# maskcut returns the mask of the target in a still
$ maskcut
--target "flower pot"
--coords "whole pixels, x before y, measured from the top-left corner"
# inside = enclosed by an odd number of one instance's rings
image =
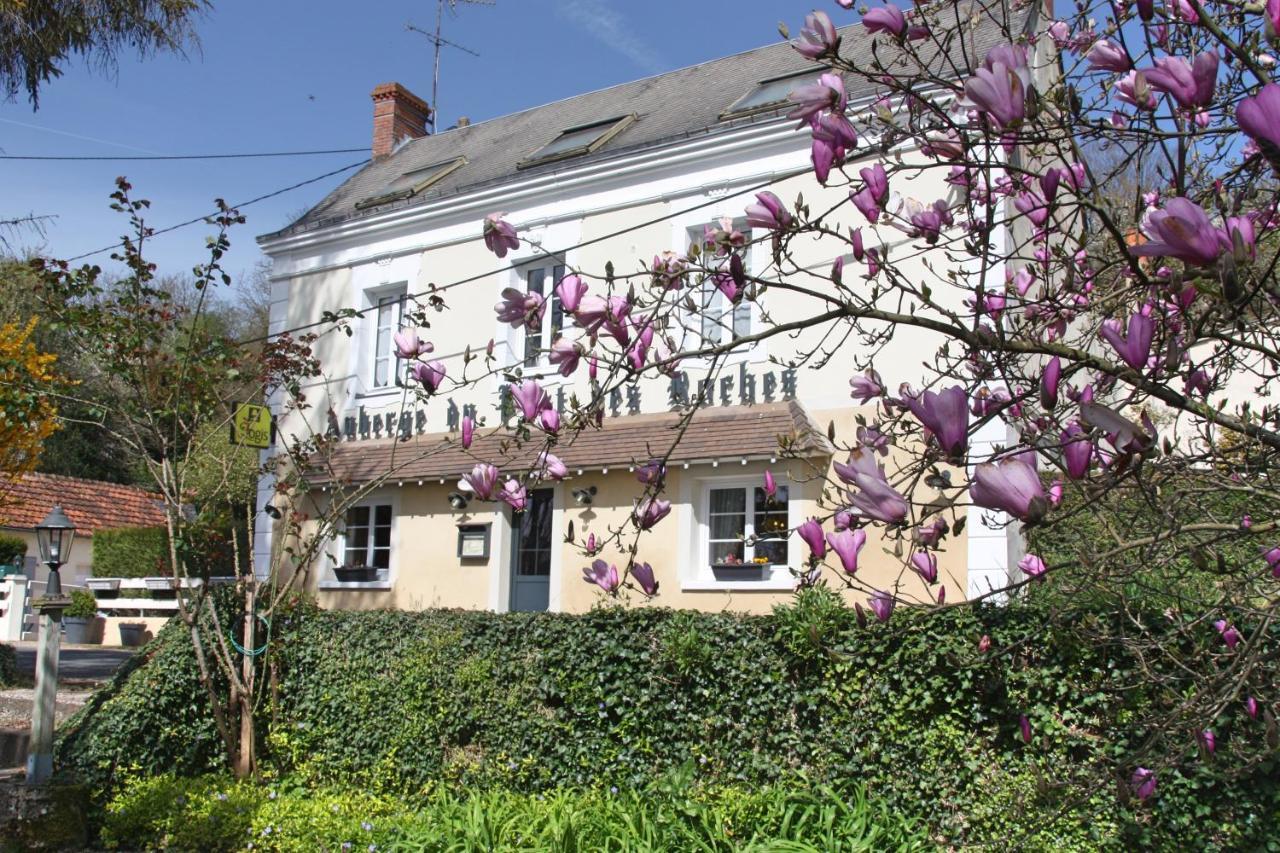
[[[69,644],[86,644],[96,642],[94,629],[97,621],[96,617],[64,617],[62,621],[64,628],[64,640]]]
[[[752,563],[724,563],[712,565],[713,574],[717,580],[763,581],[769,576],[772,567],[768,564]]]
[[[101,597],[118,593],[121,580],[120,578],[86,578],[85,583],[89,590]]]
[[[147,637],[147,627],[145,623],[120,623],[119,628],[120,636],[122,645],[128,647],[135,647],[143,645],[146,641]]]
[[[339,567],[334,569],[335,576],[339,582],[349,583],[350,582],[368,582],[375,581],[377,577],[375,568],[371,567],[359,566],[361,567]]]

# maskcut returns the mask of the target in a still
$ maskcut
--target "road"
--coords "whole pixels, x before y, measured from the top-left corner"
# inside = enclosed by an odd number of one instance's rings
[[[63,647],[60,654],[59,671],[59,681],[92,681],[105,682],[138,650],[132,649],[93,647]],[[36,643],[25,642],[17,644],[16,657],[19,672],[29,678],[34,678]]]

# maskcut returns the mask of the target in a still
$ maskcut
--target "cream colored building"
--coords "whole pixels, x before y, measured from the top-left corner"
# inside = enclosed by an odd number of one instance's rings
[[[588,275],[592,293],[603,293],[606,265],[612,263],[616,289],[663,251],[683,255],[707,225],[726,217],[744,227],[744,209],[765,186],[791,207],[800,195],[813,212],[847,200],[847,189],[820,187],[809,168],[809,133],[796,130],[781,101],[814,67],[782,43],[488,121],[424,136],[425,104],[396,84],[375,89],[374,161],[290,227],[258,239],[273,262],[271,328],[274,334],[317,324],[329,312],[359,308],[348,334],[327,332],[314,345],[325,376],[306,390],[308,410],[281,417],[280,436],[338,433],[332,471],[316,474],[314,497],[321,505],[373,479],[382,483],[346,513],[346,530],[311,569],[308,580],[323,607],[586,610],[603,595],[583,578],[582,543],[624,523],[640,490],[634,467],[669,453],[666,491],[673,512],[638,540],[637,559],[653,564],[661,585],[658,605],[760,612],[789,597],[808,549],[793,535],[773,541],[751,534],[832,513],[817,506],[828,465],[845,459],[825,438],[831,423],[840,442],[852,442],[858,414],[874,420],[874,406],[859,407],[850,399],[848,359],[788,368],[788,363],[820,341],[822,328],[745,345],[714,372],[706,361],[682,362],[691,398],[708,378],[712,398],[677,444],[684,389],[654,372],[609,399],[603,427],[556,446],[571,476],[534,493],[530,508],[515,516],[503,505],[471,499],[462,509],[450,505],[461,475],[482,457],[515,475],[530,468],[529,451],[504,456],[494,434],[509,436],[499,411],[504,379],[499,371],[459,386],[466,352],[483,354],[491,339],[499,366],[539,378],[559,405],[590,395],[584,368],[567,380],[545,358],[559,322],[554,303],[536,340],[496,319],[495,306],[504,287],[548,293],[567,269]],[[1005,584],[1019,544],[987,513],[971,513],[963,533],[949,538],[939,557],[939,579],[951,601]],[[773,288],[734,311],[694,287],[696,309],[672,320],[686,347],[811,316],[815,301]],[[402,385],[389,338],[417,307],[431,320],[421,331],[451,379],[425,404]],[[871,529],[858,577],[867,585],[926,602],[937,597]],[[923,366],[942,341],[906,328],[877,357],[876,366],[889,388],[923,379]],[[501,210],[526,242],[499,261],[482,241],[482,219]],[[890,227],[872,228],[845,202],[832,225],[864,226],[867,242],[907,256],[910,240]],[[928,202],[949,194],[943,168],[895,179],[893,191]],[[819,287],[835,259],[822,242],[803,240],[793,247],[810,287]],[[459,448],[458,423],[469,412],[486,421],[470,454]],[[752,245],[746,263],[760,277],[774,275],[767,241]],[[773,472],[785,502],[761,504],[763,473]],[[272,519],[262,514],[257,551],[263,565],[270,547]],[[850,91],[851,118],[868,109],[869,92]],[[798,439],[798,458],[787,458],[778,448],[779,433]],[[978,436],[978,447],[1005,440],[997,428]],[[613,547],[601,556],[624,567],[625,555]],[[485,372],[482,359],[465,366],[467,379]],[[989,269],[987,281],[1004,284],[1004,269]],[[262,482],[261,503],[271,501],[273,482]],[[748,564],[739,570],[723,565],[728,554]],[[922,155],[902,148],[891,155],[909,161]],[[435,293],[447,306],[437,313],[428,300]],[[850,176],[874,160],[847,163]],[[335,569],[364,565],[364,573]]]

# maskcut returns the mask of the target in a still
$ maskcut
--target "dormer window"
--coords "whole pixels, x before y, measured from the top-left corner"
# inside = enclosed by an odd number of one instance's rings
[[[577,157],[597,150],[638,118],[633,114],[590,124],[576,126],[562,131],[558,136],[517,164],[517,168],[526,168],[544,163]]]
[[[721,119],[733,118],[779,108],[787,103],[788,95],[799,86],[816,81],[819,75],[829,69],[819,68],[763,80],[757,83],[754,88],[736,101],[721,114]]]
[[[385,191],[375,196],[363,200],[354,205],[358,209],[364,209],[412,197],[424,191],[466,164],[466,157],[458,157],[448,161],[412,170],[401,175],[390,183]]]

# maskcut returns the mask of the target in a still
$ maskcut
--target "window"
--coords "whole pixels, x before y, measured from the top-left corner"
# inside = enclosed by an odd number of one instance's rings
[[[597,150],[638,118],[633,114],[575,127],[564,130],[554,139],[517,164],[517,168],[526,168],[538,164],[560,160],[582,155]]]
[[[404,371],[409,366],[400,364],[395,352],[394,334],[402,328],[407,298],[407,286],[401,285],[391,290],[371,295],[372,309],[370,321],[374,324],[371,383],[375,389],[401,385]]]
[[[717,275],[728,275],[729,256],[715,257],[708,252],[704,243],[703,264],[709,268],[717,269],[719,273],[707,275],[693,285],[693,299],[696,306],[696,313],[686,325],[686,330],[694,336],[693,344],[698,347],[712,346],[750,334],[752,309],[750,303],[744,299],[733,305],[716,285]],[[739,252],[744,268],[751,274],[751,231],[740,228],[747,240]],[[704,228],[689,230],[690,243],[704,241]]]
[[[343,566],[351,568],[368,568],[376,571],[378,580],[385,580],[390,568],[392,523],[393,513],[391,504],[358,505],[349,509],[346,515],[343,554]]]
[[[548,363],[548,355],[552,344],[560,334],[564,323],[563,308],[554,288],[566,274],[565,264],[546,264],[522,269],[526,292],[541,294],[547,303],[540,328],[536,330],[525,328],[523,364],[527,367],[535,367]]]
[[[816,81],[819,75],[830,69],[806,70],[802,72],[768,79],[758,82],[754,88],[736,101],[722,114],[720,118],[729,118],[777,108],[786,103],[790,93],[799,86]]]
[[[774,499],[769,498],[761,485],[714,487],[707,490],[707,534],[706,559],[711,566],[726,566],[755,563],[761,565],[786,565],[788,561],[789,497],[787,486],[778,485]]]
[[[355,207],[360,210],[411,197],[424,191],[466,164],[465,157],[459,157],[448,161],[412,170],[401,175],[392,181],[382,193],[363,200],[356,203]]]

